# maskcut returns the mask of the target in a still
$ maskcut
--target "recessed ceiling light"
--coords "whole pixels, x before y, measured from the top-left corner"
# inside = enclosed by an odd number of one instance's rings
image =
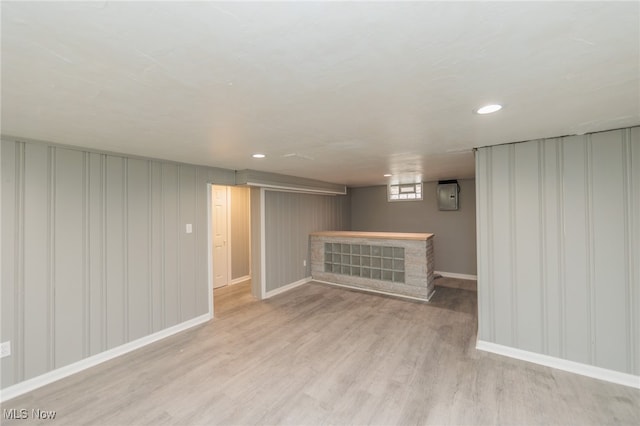
[[[502,109],[502,105],[496,104],[491,104],[478,108],[475,112],[478,114],[488,114],[496,112]]]
[[[384,174],[384,177],[390,177],[393,175],[391,174]]]
[[[252,155],[252,157],[258,159],[264,158],[267,156],[264,154],[260,153],[256,153]]]

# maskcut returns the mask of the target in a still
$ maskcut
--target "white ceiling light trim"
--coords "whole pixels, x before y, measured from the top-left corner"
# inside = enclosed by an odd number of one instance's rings
[[[486,105],[479,108],[475,111],[476,113],[482,115],[494,113],[499,111],[504,107],[500,104],[488,104],[490,105]]]

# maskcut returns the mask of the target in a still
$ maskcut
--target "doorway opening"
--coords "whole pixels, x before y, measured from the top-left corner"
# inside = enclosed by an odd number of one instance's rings
[[[217,185],[211,185],[210,200],[211,263],[212,267],[211,277],[213,290],[212,299],[212,308],[216,316],[241,301],[251,295],[251,259],[250,210],[250,191],[248,187]]]

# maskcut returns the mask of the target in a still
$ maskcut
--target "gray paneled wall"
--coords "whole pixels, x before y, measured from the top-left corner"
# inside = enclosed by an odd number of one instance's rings
[[[640,373],[640,127],[592,134],[504,145],[479,149],[476,156],[478,243],[479,339],[486,341],[635,375]]]
[[[250,262],[250,191],[248,187],[230,187],[230,230],[231,252],[231,280],[248,276],[251,274]]]
[[[381,186],[354,188],[350,189],[351,197],[351,226],[353,231],[416,232],[434,233],[435,270],[445,272],[472,275],[476,275],[476,234],[475,211],[476,206],[475,181],[471,179],[459,179],[461,189],[459,211],[438,211],[436,195],[437,182],[424,182],[423,187],[423,201],[387,202],[387,186]]]
[[[251,283],[253,296],[259,298],[261,294],[262,270],[261,266],[262,260],[262,243],[261,239],[263,202],[262,191],[259,187],[250,187],[250,211],[251,233],[252,238],[250,239],[251,249]]]
[[[349,226],[349,196],[338,196],[316,195],[287,192],[265,191],[264,209],[265,217],[266,292],[268,292],[310,276],[309,235],[313,231],[332,230],[347,230]],[[305,259],[307,264],[303,265]]]
[[[2,341],[12,341],[12,356],[2,359],[2,388],[20,382],[193,318],[208,313],[207,183],[234,184],[234,172],[225,170],[99,153],[34,142],[19,142],[4,138],[2,142]],[[185,234],[186,223],[193,223],[193,233]]]

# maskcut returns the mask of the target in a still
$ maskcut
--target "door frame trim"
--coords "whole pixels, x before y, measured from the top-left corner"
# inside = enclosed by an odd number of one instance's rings
[[[213,299],[214,295],[213,288],[214,275],[213,270],[213,235],[212,200],[213,183],[207,183],[207,239],[208,279],[208,295],[209,319],[214,318],[214,303]]]

